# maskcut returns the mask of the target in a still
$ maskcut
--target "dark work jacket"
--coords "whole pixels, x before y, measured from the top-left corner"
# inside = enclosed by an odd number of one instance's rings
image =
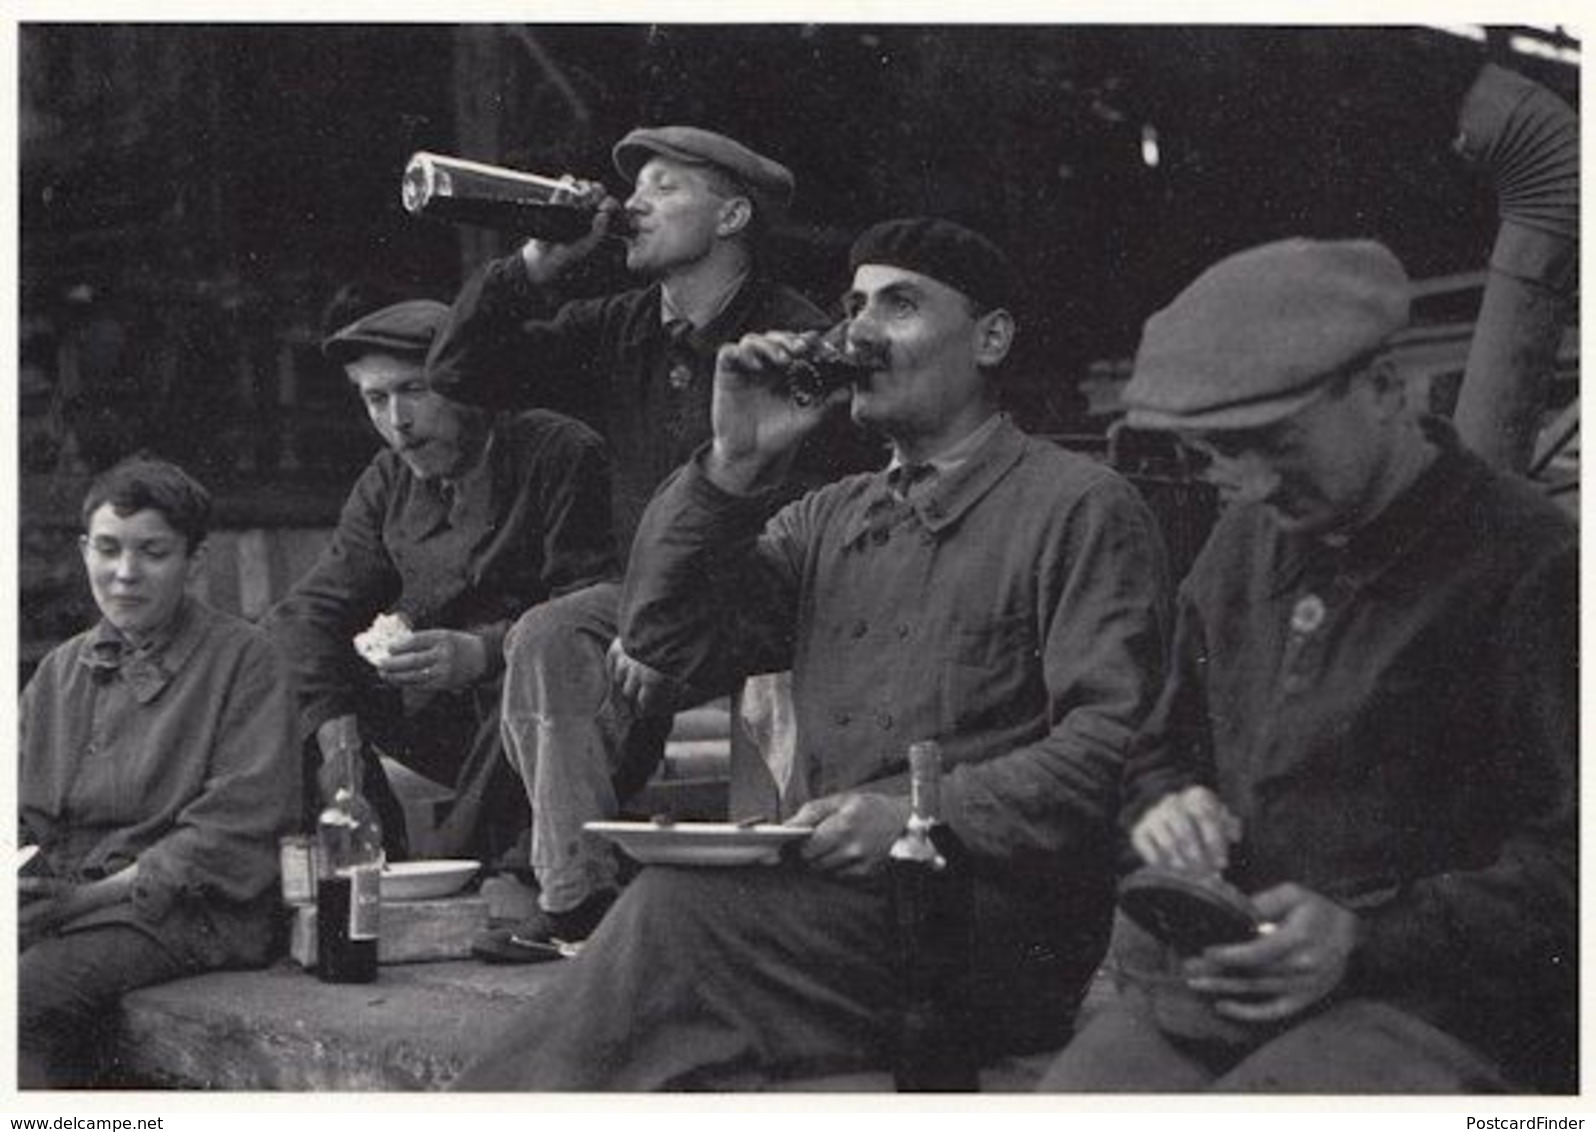
[[[1101,957],[1112,901],[1111,836],[1125,749],[1156,696],[1167,630],[1167,568],[1155,521],[1131,485],[1102,465],[1025,435],[1006,422],[966,460],[909,503],[893,503],[886,472],[853,476],[810,493],[769,518],[772,498],[727,495],[693,462],[661,489],[635,542],[623,596],[622,637],[629,655],[690,686],[715,686],[744,673],[792,666],[798,762],[812,797],[852,790],[904,795],[907,747],[917,739],[939,739],[946,769],[941,790],[944,819],[967,851],[975,878],[977,985],[985,1020],[1011,1049],[1062,1041],[1077,994]]]
[[[1429,427],[1443,451],[1418,481],[1338,552],[1311,538],[1283,534],[1262,507],[1240,505],[1225,514],[1180,591],[1173,676],[1130,759],[1126,828],[1163,795],[1197,782],[1213,786],[1243,824],[1232,878],[1249,892],[1293,881],[1357,910],[1363,930],[1344,989],[1402,1005],[1516,1065],[1567,1071],[1577,993],[1577,538],[1571,522],[1530,485],[1492,472],[1437,421]],[[1325,615],[1317,627],[1293,614],[1310,592],[1324,601]]]
[[[609,464],[601,439],[579,422],[544,411],[501,416],[494,423],[486,467],[467,477],[452,504],[436,479],[419,480],[392,449],[378,453],[352,490],[327,550],[268,617],[266,623],[289,666],[307,734],[329,719],[357,712],[362,691],[375,683],[371,666],[356,653],[351,640],[381,612],[403,612],[415,629],[442,628],[471,631],[484,639],[490,660],[489,678],[498,677],[505,634],[519,615],[540,602],[618,575],[609,516]]]
[[[720,345],[757,331],[818,329],[826,323],[821,311],[797,292],[756,273],[750,276],[719,315],[675,344],[661,323],[661,286],[656,284],[611,296],[558,304],[548,292],[530,283],[518,254],[488,263],[461,290],[427,361],[429,381],[456,400],[494,407],[539,406],[582,418],[608,439],[615,458],[614,512],[617,543],[624,555],[646,504],[660,483],[711,436],[710,409],[715,355]],[[839,414],[804,448],[792,477],[797,485],[814,485],[885,461],[878,450],[854,436]]]

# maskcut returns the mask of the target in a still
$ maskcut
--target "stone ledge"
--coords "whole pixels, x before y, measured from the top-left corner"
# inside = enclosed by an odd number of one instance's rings
[[[123,1075],[137,1087],[259,1091],[430,1091],[444,1088],[556,976],[562,965],[492,966],[469,961],[383,966],[376,984],[331,986],[286,961],[262,971],[212,973],[134,992],[123,999],[118,1048]],[[1009,1057],[981,1072],[983,1093],[1030,1092],[1054,1054]],[[885,1073],[863,1073],[771,1083],[770,1092],[892,1092],[891,1077]],[[1089,1011],[1112,992],[1101,975],[1084,1008]]]
[[[294,1091],[433,1091],[446,1085],[545,984],[558,965],[507,967],[458,962],[383,967],[375,984],[327,985],[286,961],[262,971],[212,973],[138,991],[124,996],[119,1039],[120,1059],[127,1077],[153,1086],[211,1090]]]

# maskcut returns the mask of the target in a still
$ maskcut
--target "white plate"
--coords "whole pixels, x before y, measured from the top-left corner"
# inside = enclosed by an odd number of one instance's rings
[[[724,823],[703,823],[685,822],[668,825],[640,822],[590,821],[583,828],[614,840],[628,855],[645,864],[705,866],[733,866],[773,863],[778,859],[782,846],[804,840],[812,833],[810,829],[768,824],[746,826]]]
[[[432,899],[451,895],[463,887],[478,871],[480,864],[474,860],[446,860],[405,861],[385,865],[381,877],[381,895],[384,900],[396,901]]]

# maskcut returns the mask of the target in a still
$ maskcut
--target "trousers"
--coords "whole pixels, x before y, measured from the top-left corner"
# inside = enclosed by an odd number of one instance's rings
[[[21,1088],[82,1087],[93,1083],[107,1071],[105,1046],[111,1036],[107,1031],[120,996],[131,989],[170,981],[206,968],[197,956],[183,954],[131,925],[111,923],[44,938],[28,948],[18,957],[17,986],[18,1083]]]
[[[537,605],[520,617],[507,636],[501,733],[504,753],[520,777],[531,813],[530,864],[538,880],[540,905],[550,913],[570,910],[596,891],[617,886],[614,850],[602,839],[582,831],[585,821],[614,818],[621,800],[644,783],[660,759],[673,717],[636,715],[622,697],[612,692],[604,657],[617,632],[619,584],[603,583]]]
[[[749,1090],[773,1078],[858,1071],[887,1065],[898,998],[891,896],[884,882],[835,880],[794,865],[731,868],[648,867],[630,883],[576,958],[564,963],[546,989],[486,1047],[492,1051],[468,1067],[452,1087],[464,1091]]]
[[[1341,1000],[1257,1044],[1187,1042],[1162,1032],[1144,995],[1131,989],[1093,1018],[1056,1059],[1037,1088],[1042,1092],[1412,1094],[1498,1093],[1509,1089],[1496,1067],[1473,1048],[1414,1015],[1370,998]]]
[[[500,708],[503,694],[499,680],[456,691],[404,697],[391,687],[365,689],[358,699],[356,713],[366,746],[362,790],[375,809],[389,860],[407,861],[413,852],[436,858],[472,858],[494,865],[524,842],[529,818],[526,801],[501,745]],[[379,752],[439,785],[453,789],[454,796],[433,828],[415,836],[407,828],[404,810],[378,758]],[[304,827],[313,830],[323,804],[317,779],[322,759],[314,734],[304,745]]]

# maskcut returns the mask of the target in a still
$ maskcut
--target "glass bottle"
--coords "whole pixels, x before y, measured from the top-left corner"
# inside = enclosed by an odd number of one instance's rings
[[[941,749],[936,741],[918,741],[909,746],[911,812],[903,832],[891,848],[888,862],[898,939],[901,1003],[896,1036],[894,1079],[899,1092],[977,1091],[979,1085],[969,1020],[968,982],[971,953],[971,895],[968,871],[944,855],[933,837],[940,824]]]
[[[401,199],[406,210],[412,214],[462,224],[486,227],[560,243],[576,242],[591,233],[595,210],[591,206],[557,198],[571,186],[568,181],[423,151],[411,156],[401,180]],[[623,235],[628,222],[625,212],[614,212],[609,219],[609,234]]]
[[[363,764],[358,749],[340,752],[349,775],[318,819],[316,863],[317,947],[317,973],[322,982],[355,983],[372,982],[377,976],[378,942],[381,903],[380,880],[385,858],[380,828],[372,808],[359,790],[358,775]]]

